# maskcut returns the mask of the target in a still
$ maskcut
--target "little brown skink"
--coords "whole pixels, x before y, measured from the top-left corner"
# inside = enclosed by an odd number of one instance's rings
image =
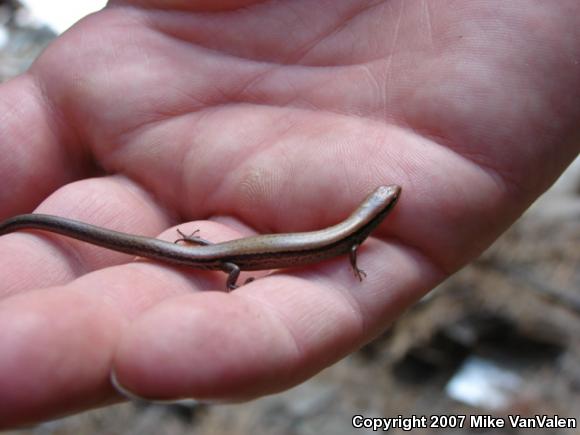
[[[228,290],[235,289],[240,270],[258,270],[283,268],[309,264],[342,254],[349,253],[354,273],[361,281],[365,273],[356,265],[356,256],[358,247],[381,222],[396,203],[402,189],[398,185],[378,186],[347,219],[336,225],[317,231],[280,234],[259,235],[215,244],[195,236],[186,236],[180,232],[181,238],[176,241],[186,241],[200,246],[185,246],[153,238],[119,232],[61,217],[39,214],[27,214],[15,216],[0,223],[0,235],[20,229],[38,229],[53,232],[117,251],[170,263],[190,266],[202,269],[221,270],[229,274],[226,285]]]

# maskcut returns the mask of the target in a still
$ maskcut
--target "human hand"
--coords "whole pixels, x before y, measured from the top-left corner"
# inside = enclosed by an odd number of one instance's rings
[[[428,2],[294,1],[270,3],[232,0],[219,2],[122,2],[86,19],[53,43],[26,74],[0,86],[1,127],[2,218],[32,210],[68,217],[127,232],[175,239],[175,225],[186,232],[198,228],[205,239],[219,241],[257,233],[319,229],[342,220],[377,184],[401,183],[404,192],[394,212],[360,249],[359,264],[369,275],[361,284],[352,275],[345,257],[315,266],[273,274],[228,294],[222,293],[224,275],[147,262],[54,235],[15,233],[0,239],[1,282],[0,327],[0,424],[4,427],[50,418],[119,400],[109,380],[113,370],[122,386],[147,398],[247,399],[296,385],[374,337],[406,308],[439,282],[481,253],[558,175],[577,153],[580,86],[580,7],[574,0],[554,2]]]

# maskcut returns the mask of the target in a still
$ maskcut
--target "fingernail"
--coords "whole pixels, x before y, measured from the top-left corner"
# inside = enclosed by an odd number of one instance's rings
[[[215,400],[207,399],[201,400],[190,398],[168,399],[149,399],[141,396],[131,391],[120,383],[113,368],[110,377],[110,382],[116,391],[125,398],[138,403],[157,404],[161,404],[165,405],[170,404],[178,404],[187,406],[206,405],[211,405],[233,403],[228,401]]]

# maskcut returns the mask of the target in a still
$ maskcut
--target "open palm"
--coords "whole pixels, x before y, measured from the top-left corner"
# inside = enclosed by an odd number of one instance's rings
[[[219,241],[257,233],[315,230],[341,221],[376,185],[396,183],[404,187],[398,206],[360,251],[359,264],[369,275],[361,284],[353,277],[345,257],[311,267],[281,271],[227,294],[223,292],[224,275],[153,263],[45,233],[19,232],[0,239],[0,427],[36,421],[108,403],[119,398],[109,382],[112,371],[127,389],[147,398],[244,399],[278,391],[298,383],[362,345],[385,328],[402,310],[483,250],[555,179],[579,150],[571,138],[578,133],[580,82],[580,7],[576,0],[503,2],[310,0],[268,2],[225,0],[221,2],[120,2],[84,20],[52,44],[26,74],[0,86],[1,218],[32,210],[69,217],[117,230],[174,240],[176,225],[185,232],[199,229],[203,238]]]

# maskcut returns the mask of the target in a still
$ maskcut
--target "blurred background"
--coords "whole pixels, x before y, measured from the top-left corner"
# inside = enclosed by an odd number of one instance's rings
[[[217,434],[352,434],[351,417],[358,414],[370,417],[409,417],[413,415],[491,415],[501,417],[509,415],[579,417],[580,407],[580,163],[578,159],[551,189],[477,261],[448,280],[405,314],[384,335],[307,382],[287,392],[236,405],[201,405],[187,402],[166,406],[125,403],[42,424],[28,429],[4,432],[11,435],[40,434]],[[106,1],[40,0],[0,0],[0,81],[4,81],[24,71],[51,40],[85,15],[103,7]],[[528,433],[526,429],[506,428],[476,432],[499,434]],[[554,428],[535,430],[539,434],[572,434],[580,431]],[[468,429],[412,431],[418,433],[468,433]],[[390,433],[405,433],[399,429],[391,429]]]

